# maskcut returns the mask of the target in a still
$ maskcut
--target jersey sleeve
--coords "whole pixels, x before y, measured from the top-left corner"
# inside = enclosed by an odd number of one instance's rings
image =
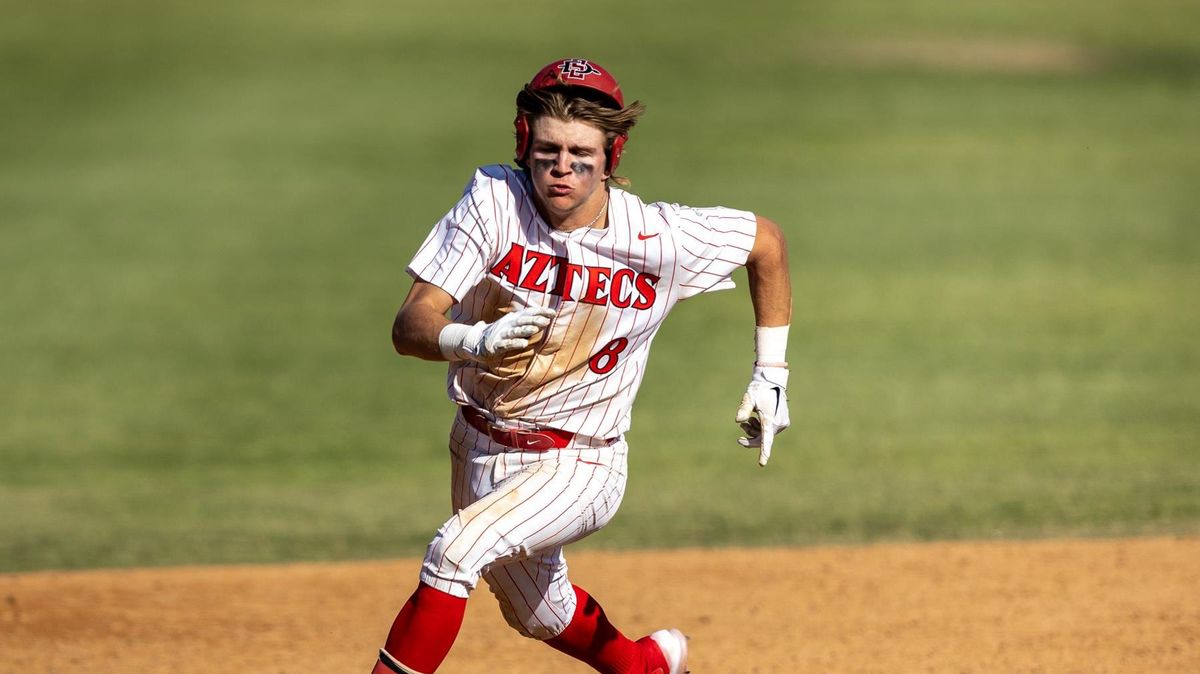
[[[489,178],[481,169],[468,183],[460,200],[433,228],[407,267],[407,272],[415,278],[437,286],[452,296],[459,303],[469,291],[483,279],[496,249],[497,223],[491,221],[482,214],[495,212],[492,208],[481,208],[482,203],[490,198]]]
[[[677,244],[677,281],[680,299],[685,299],[701,293],[733,288],[732,272],[745,265],[756,236],[757,222],[754,213],[721,207],[703,208],[669,205],[666,214],[673,227]]]

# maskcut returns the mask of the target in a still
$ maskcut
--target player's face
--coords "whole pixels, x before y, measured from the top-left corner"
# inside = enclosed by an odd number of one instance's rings
[[[577,220],[584,216],[589,220],[597,214],[603,202],[605,181],[608,177],[604,148],[605,134],[598,128],[582,121],[564,121],[547,117],[542,117],[534,120],[531,126],[532,138],[527,162],[538,202],[550,218],[552,226],[560,225],[568,219]]]

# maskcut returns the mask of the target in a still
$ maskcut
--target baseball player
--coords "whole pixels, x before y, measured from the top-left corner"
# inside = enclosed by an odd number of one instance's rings
[[[407,268],[414,282],[394,321],[393,342],[399,354],[449,362],[448,394],[458,407],[450,435],[452,515],[439,529],[423,559],[418,586],[392,625],[372,674],[428,674],[437,670],[458,635],[468,596],[482,577],[511,627],[607,674],[681,674],[687,670],[688,642],[678,629],[663,629],[634,641],[613,626],[594,597],[569,581],[563,547],[602,528],[614,516],[625,491],[631,406],[645,370],[650,344],[674,304],[698,294],[732,287],[731,273],[745,265],[756,322],[756,362],[735,420],[745,432],[739,443],[757,449],[760,466],[767,464],[775,434],[788,427],[786,343],[792,305],[785,243],[776,223],[746,211],[645,202],[617,186],[628,183],[615,175],[629,132],[645,108],[639,101],[628,105],[611,73],[587,59],[563,59],[542,68],[516,97],[516,168],[497,164],[477,169],[456,205],[437,223]]]

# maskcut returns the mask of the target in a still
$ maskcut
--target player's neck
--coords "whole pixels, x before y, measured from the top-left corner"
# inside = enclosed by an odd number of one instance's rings
[[[607,218],[609,198],[608,189],[602,189],[597,191],[596,195],[569,213],[563,214],[556,214],[551,212],[536,198],[538,210],[544,220],[552,229],[562,232],[568,232],[586,228],[603,229],[607,227]]]

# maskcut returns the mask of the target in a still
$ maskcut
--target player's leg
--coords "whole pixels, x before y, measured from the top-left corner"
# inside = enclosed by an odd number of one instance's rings
[[[654,672],[665,674],[682,671],[682,667],[673,668],[661,645],[649,637],[634,641],[625,636],[609,620],[600,604],[583,589],[570,583],[567,577],[565,560],[560,548],[530,558],[495,567],[483,576],[496,597],[506,621],[524,636],[535,638],[605,674],[624,674]],[[687,655],[676,653],[674,660],[678,663]]]
[[[454,506],[462,508],[442,526],[427,550],[420,576],[421,584],[392,624],[379,665],[386,666],[388,655],[406,667],[427,674],[440,665],[456,638],[465,610],[465,602],[485,568],[575,540],[606,524],[619,501],[625,478],[623,460],[619,471],[611,469],[593,449],[588,463],[577,461],[579,452],[566,451],[552,454],[512,452],[460,422],[452,434]]]
[[[483,570],[549,551],[599,529],[610,520],[621,500],[625,483],[624,442],[602,454],[594,450],[534,456],[524,453],[500,452],[489,456],[487,451],[470,452],[465,487],[474,494],[488,492],[447,521],[429,547],[421,572],[422,584],[389,634],[384,656],[390,654],[410,669],[432,673],[447,653],[461,623],[462,608]],[[577,657],[594,659],[606,671],[631,671],[620,663],[644,650],[635,646],[613,629],[601,612],[593,610],[577,620],[580,627],[569,634],[595,641],[597,634],[608,637],[596,652],[574,651]],[[579,596],[565,578],[565,565],[558,577],[558,599],[549,603],[559,609],[556,619],[564,632],[577,619],[577,609],[569,604]],[[514,601],[542,601],[547,595],[535,583],[530,595],[507,594]],[[532,565],[534,577],[555,578]],[[564,649],[571,649],[572,639],[561,641]],[[425,636],[427,628],[437,635],[432,639]],[[469,447],[474,439],[469,435],[464,440]],[[387,657],[381,657],[380,666],[387,666]],[[639,668],[634,672],[654,670]]]
[[[419,586],[393,623],[375,670],[389,666],[389,658],[404,667],[399,671],[412,670],[424,674],[436,671],[448,653],[460,629],[467,598],[485,569],[501,559],[510,560],[527,555],[527,541],[545,526],[557,531],[564,528],[553,519],[541,520],[557,499],[578,496],[579,485],[572,486],[572,481],[557,462],[543,461],[530,464],[498,484],[490,493],[459,511],[444,524],[428,548],[422,567]],[[504,462],[505,455],[497,454],[494,461]]]
[[[483,577],[492,595],[496,598],[505,621],[522,636],[539,640],[551,639],[563,631],[573,616],[575,600],[573,589],[566,577],[561,548],[555,549],[529,558],[495,566],[487,571]]]
[[[586,663],[603,674],[681,674],[685,671],[687,655],[687,640],[676,630],[662,630],[634,641],[622,634],[609,620],[602,606],[581,587],[573,586],[576,597],[576,606],[572,619],[563,632],[545,643],[557,650]]]
[[[429,674],[437,669],[448,653],[461,627],[466,603],[465,595],[448,593],[421,582],[395,618],[372,674]],[[473,430],[457,417],[450,436],[451,470],[451,498],[453,510],[458,511],[473,500],[477,492],[491,489],[491,469],[488,454],[471,452],[471,442],[477,439]]]
[[[675,674],[684,670],[686,662],[686,642],[678,632],[662,631],[635,641],[628,638],[611,623],[601,605],[583,589],[570,583],[562,546],[600,529],[614,516],[623,496],[625,485],[627,445],[622,441],[608,448],[605,454],[585,449],[565,458],[579,461],[572,471],[573,481],[584,489],[566,503],[560,518],[549,508],[542,515],[543,522],[556,522],[554,527],[543,526],[543,531],[556,532],[557,536],[532,535],[526,536],[530,557],[490,567],[484,577],[499,602],[506,621],[523,635],[542,640],[555,649],[588,664],[598,671],[613,674],[656,672]],[[602,460],[609,465],[597,472],[594,466]]]
[[[448,653],[460,629],[465,613],[466,599],[449,594],[421,584],[409,599],[396,617],[372,674],[428,674],[435,671]]]
[[[590,499],[599,493],[616,491],[616,483],[623,483],[624,477],[602,466],[547,458],[523,464],[519,456],[499,455],[498,462],[512,464],[501,471],[509,475],[490,493],[460,511],[443,526],[430,546],[422,567],[421,582],[444,592],[465,597],[475,586],[485,569],[538,554],[582,537],[600,525]]]

